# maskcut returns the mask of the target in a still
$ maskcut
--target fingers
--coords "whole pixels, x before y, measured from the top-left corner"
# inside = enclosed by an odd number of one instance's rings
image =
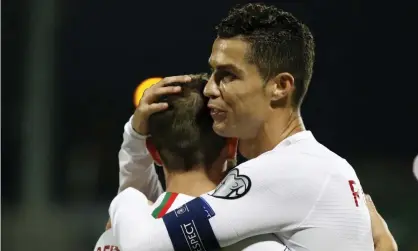
[[[167,77],[158,82],[155,86],[158,87],[164,86],[169,84],[178,82],[179,83],[186,83],[190,81],[191,81],[192,78],[188,75],[182,75],[180,76],[175,76]]]
[[[163,79],[156,84],[145,90],[144,94],[141,99],[140,104],[144,105],[145,104],[150,104],[154,102],[162,95],[174,94],[179,92],[181,91],[181,87],[177,86],[165,86],[172,83],[186,83],[190,81],[191,81],[191,77],[187,75],[182,75],[184,76],[179,76],[167,77]]]
[[[161,111],[162,111],[168,108],[168,104],[166,103],[154,103],[150,105],[149,105],[148,109],[148,113],[151,114]]]
[[[177,93],[181,91],[181,87],[179,86],[173,86],[155,87],[154,86],[146,90],[141,100],[140,104],[143,103],[147,104],[151,104],[157,100],[160,96],[164,95],[173,94]]]
[[[148,119],[150,115],[157,112],[162,111],[168,108],[168,104],[163,102],[155,103],[161,95],[168,95],[177,93],[181,92],[181,86],[167,86],[168,84],[175,83],[185,83],[191,81],[192,77],[185,75],[181,76],[167,77],[157,83],[148,88],[144,92],[137,108],[135,111],[132,122],[132,126],[136,132],[142,135],[148,135]]]

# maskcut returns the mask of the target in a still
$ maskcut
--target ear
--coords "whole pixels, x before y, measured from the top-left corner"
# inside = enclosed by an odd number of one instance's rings
[[[289,96],[294,89],[294,76],[287,72],[284,72],[277,75],[277,76],[270,80],[273,83],[269,83],[270,87],[271,101],[277,101],[282,99],[285,97]]]
[[[149,138],[146,138],[146,145],[147,149],[151,155],[153,159],[158,165],[162,166],[163,164],[159,153],[156,149],[153,143],[152,142],[151,137],[147,137]]]
[[[230,160],[235,160],[236,158],[237,153],[238,139],[236,138],[228,138],[227,141],[227,159]]]

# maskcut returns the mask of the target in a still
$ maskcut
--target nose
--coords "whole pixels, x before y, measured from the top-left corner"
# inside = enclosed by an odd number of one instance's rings
[[[215,99],[220,96],[220,92],[219,87],[216,83],[214,79],[213,73],[210,78],[206,84],[203,92],[206,97],[213,99]]]

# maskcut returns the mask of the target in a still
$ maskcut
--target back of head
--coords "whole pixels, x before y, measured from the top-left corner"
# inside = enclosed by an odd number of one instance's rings
[[[254,63],[258,68],[261,75],[266,82],[280,73],[285,72],[292,74],[295,80],[295,90],[292,101],[295,106],[300,106],[306,93],[312,75],[314,59],[314,49],[315,45],[313,37],[308,27],[298,20],[290,13],[269,5],[255,3],[252,3],[241,6],[237,6],[230,11],[227,17],[223,19],[217,27],[218,37],[222,39],[237,37],[241,38],[249,43],[251,49],[248,53],[247,57],[250,63]]]
[[[149,119],[149,129],[151,136],[151,140],[159,154],[167,170],[173,172],[179,171],[180,172],[188,171],[197,165],[208,167],[220,156],[222,150],[226,144],[226,139],[219,136],[212,129],[213,120],[207,107],[207,99],[203,95],[203,89],[207,81],[207,76],[202,74],[192,77],[191,83],[173,83],[172,86],[182,86],[182,91],[178,94],[174,94],[161,97],[157,102],[166,102],[170,105],[168,109],[151,115]]]

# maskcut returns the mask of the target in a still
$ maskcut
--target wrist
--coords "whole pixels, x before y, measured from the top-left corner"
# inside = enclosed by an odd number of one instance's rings
[[[133,116],[131,116],[127,125],[127,130],[128,134],[135,138],[140,139],[145,139],[150,135],[144,135],[137,131],[133,125]]]

